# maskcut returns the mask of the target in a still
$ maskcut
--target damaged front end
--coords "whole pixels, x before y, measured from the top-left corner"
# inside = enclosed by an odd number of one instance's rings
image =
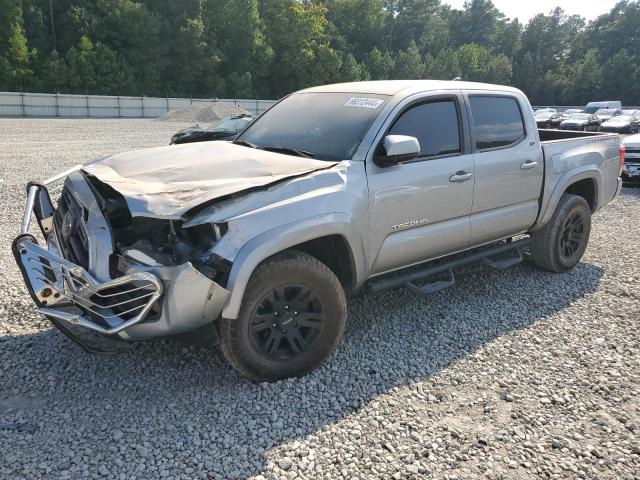
[[[78,329],[122,340],[138,340],[178,334],[197,329],[218,318],[230,294],[224,287],[231,267],[229,262],[212,254],[210,250],[224,232],[225,225],[203,225],[186,229],[179,220],[165,220],[131,216],[123,197],[110,187],[77,168],[39,184],[29,184],[27,201],[20,235],[13,241],[13,252],[38,311],[46,316],[65,333],[87,348],[86,342],[72,332]],[[32,213],[37,220],[46,243],[46,249],[29,232]],[[56,207],[51,200],[59,194]]]

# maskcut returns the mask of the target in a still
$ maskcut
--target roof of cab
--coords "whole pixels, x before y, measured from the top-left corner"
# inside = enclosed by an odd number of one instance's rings
[[[442,90],[485,90],[516,93],[522,93],[517,88],[498,85],[458,81],[420,80],[385,80],[383,81],[371,81],[344,83],[318,86],[302,90],[301,92],[336,92],[367,94],[392,95],[405,95],[420,92]]]

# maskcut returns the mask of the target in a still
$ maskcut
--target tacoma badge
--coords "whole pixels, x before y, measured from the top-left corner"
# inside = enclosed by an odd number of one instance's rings
[[[428,223],[428,220],[425,218],[423,218],[418,220],[414,220],[404,223],[391,226],[392,230],[402,230],[419,226]]]

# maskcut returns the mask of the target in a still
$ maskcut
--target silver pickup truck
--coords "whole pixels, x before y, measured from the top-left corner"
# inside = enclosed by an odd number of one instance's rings
[[[621,192],[621,163],[619,135],[537,129],[529,100],[518,89],[474,83],[430,81],[382,81],[323,86],[300,91],[281,100],[231,142],[208,142],[155,148],[119,154],[85,164],[41,183],[29,183],[22,231],[13,244],[14,255],[39,312],[88,350],[97,351],[93,340],[120,343],[180,334],[219,343],[228,361],[247,377],[265,382],[305,374],[320,365],[337,345],[345,327],[347,305],[345,292],[364,291],[372,294],[404,286],[421,297],[454,285],[454,268],[477,261],[504,270],[522,261],[521,249],[529,250],[533,263],[546,270],[565,273],[577,264],[587,247],[592,215]],[[32,215],[38,220],[40,241],[29,232]]]

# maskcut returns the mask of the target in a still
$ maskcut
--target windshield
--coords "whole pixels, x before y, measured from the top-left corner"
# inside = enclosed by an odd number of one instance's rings
[[[267,111],[236,139],[237,142],[247,142],[259,148],[272,147],[291,149],[309,153],[313,158],[338,161],[352,158],[360,144],[364,135],[382,109],[389,97],[384,95],[323,92],[295,93],[280,102]]]
[[[252,121],[252,117],[244,117],[236,118],[229,117],[221,119],[218,123],[212,125],[210,128],[215,130],[236,132],[242,130],[246,125]]]
[[[571,120],[587,120],[591,117],[590,116],[589,114],[581,113],[576,113],[578,114],[573,114],[568,118]]]

